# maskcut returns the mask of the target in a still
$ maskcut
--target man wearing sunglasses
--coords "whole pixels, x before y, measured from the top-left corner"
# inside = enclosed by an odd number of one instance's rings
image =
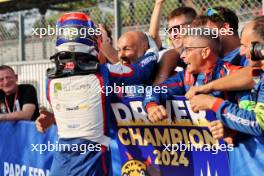
[[[158,63],[157,72],[153,85],[156,85],[161,83],[177,71],[181,70],[185,65],[180,58],[181,44],[180,36],[174,38],[170,33],[171,33],[173,27],[181,24],[185,24],[191,22],[195,18],[196,14],[195,9],[188,7],[180,7],[172,10],[168,16],[167,21],[169,25],[164,31],[168,36],[173,48],[169,49],[163,48],[159,34],[160,28],[161,18],[160,20],[162,7],[165,1],[166,0],[155,0],[155,3],[151,18],[149,30],[149,35],[153,37],[158,45],[160,50]],[[190,0],[182,2],[186,5],[188,2],[188,5],[192,4]]]
[[[57,125],[59,138],[58,145],[71,145],[67,149],[55,151],[55,153],[51,169],[50,176],[75,175],[81,175],[98,176],[113,175],[110,163],[109,151],[110,139],[110,127],[113,122],[111,115],[110,103],[114,92],[107,92],[108,88],[112,88],[116,85],[119,86],[135,84],[143,84],[149,80],[151,76],[157,60],[157,48],[153,40],[145,36],[146,41],[149,48],[138,62],[130,65],[126,64],[113,65],[111,64],[105,64],[99,65],[98,54],[98,45],[97,36],[91,35],[82,38],[74,35],[70,37],[62,35],[57,38],[56,45],[56,54],[50,58],[55,65],[55,67],[47,71],[48,80],[47,91],[47,97],[53,110],[54,114],[47,112],[42,113],[36,122],[37,130],[43,133],[55,121]],[[77,12],[65,13],[57,22],[57,26],[61,28],[68,28],[72,29],[76,26],[89,30],[95,27],[92,20],[85,13]]]
[[[192,23],[193,19],[196,17],[196,13],[195,10],[189,7],[181,7],[172,11],[167,18],[168,26],[166,29],[166,32],[168,35],[174,48],[181,48],[182,46],[182,37],[180,34],[180,27],[184,27]]]

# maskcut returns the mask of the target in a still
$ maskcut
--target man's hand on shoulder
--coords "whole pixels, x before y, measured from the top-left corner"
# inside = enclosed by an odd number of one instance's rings
[[[211,92],[212,92],[212,86],[210,83],[208,84],[197,86],[195,86],[191,87],[185,95],[186,98],[189,99],[193,98],[195,95],[202,94],[207,94]]]

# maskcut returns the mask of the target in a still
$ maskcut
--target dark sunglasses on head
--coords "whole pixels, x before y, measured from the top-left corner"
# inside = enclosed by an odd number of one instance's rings
[[[213,8],[208,8],[207,13],[206,11],[206,16],[212,17],[216,17],[220,19],[221,19],[224,23],[225,19],[221,13],[217,10]]]

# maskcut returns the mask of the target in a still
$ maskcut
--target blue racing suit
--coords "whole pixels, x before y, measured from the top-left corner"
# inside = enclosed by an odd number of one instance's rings
[[[233,176],[237,175],[242,176],[258,176],[259,174],[264,173],[264,138],[263,134],[264,126],[264,74],[262,70],[261,76],[258,77],[258,82],[254,88],[251,92],[251,96],[246,100],[241,101],[238,105],[225,100],[219,99],[214,103],[213,109],[216,113],[217,118],[223,122],[226,126],[239,132],[235,139],[235,144],[234,151],[230,152],[229,151],[231,174]]]
[[[185,95],[188,90],[193,86],[203,85],[207,83],[227,75],[234,71],[238,70],[241,67],[232,65],[229,63],[221,61],[218,61],[216,65],[210,72],[206,73],[202,73],[195,75],[189,73],[185,70],[180,72],[174,76],[173,76],[169,78],[160,85],[158,86],[166,86],[167,88],[167,93],[163,93],[152,91],[146,91],[146,95],[144,100],[143,105],[146,109],[147,104],[151,102],[154,102],[158,104],[164,103],[167,99],[171,99],[172,94],[173,95]],[[226,93],[224,92],[216,91],[211,94],[216,97],[225,97],[230,99],[231,97]],[[235,95],[234,97],[234,102],[235,100]]]
[[[227,62],[233,65],[242,66],[244,67],[249,65],[249,63],[245,55],[242,55],[241,57],[240,52],[240,47],[239,47],[236,49],[231,51],[225,55],[224,56],[222,59],[221,57],[222,61]]]
[[[149,81],[153,73],[153,70],[156,65],[158,52],[154,46],[150,44],[152,46],[136,64],[128,65],[118,65],[104,64],[99,67],[98,73],[85,75],[75,75],[66,77],[49,79],[47,86],[47,96],[54,113],[58,129],[59,143],[63,145],[70,144],[69,149],[61,151],[56,151],[52,165],[50,176],[60,176],[87,175],[91,176],[114,175],[110,169],[110,165],[109,144],[110,140],[108,135],[109,125],[113,119],[110,118],[111,110],[110,102],[113,94],[115,85],[120,85],[143,84]],[[85,147],[86,151],[83,150]]]

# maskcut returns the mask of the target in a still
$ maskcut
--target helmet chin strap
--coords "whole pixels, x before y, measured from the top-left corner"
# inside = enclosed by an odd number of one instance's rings
[[[50,68],[47,69],[47,74],[48,78],[57,78],[70,76],[81,75],[85,75],[97,73],[99,66],[99,61],[96,57],[92,56],[91,57],[91,58],[84,61],[83,60],[75,59],[67,59],[63,60],[59,59],[59,55],[57,54],[56,54],[50,58],[51,60],[55,65],[54,67]]]

